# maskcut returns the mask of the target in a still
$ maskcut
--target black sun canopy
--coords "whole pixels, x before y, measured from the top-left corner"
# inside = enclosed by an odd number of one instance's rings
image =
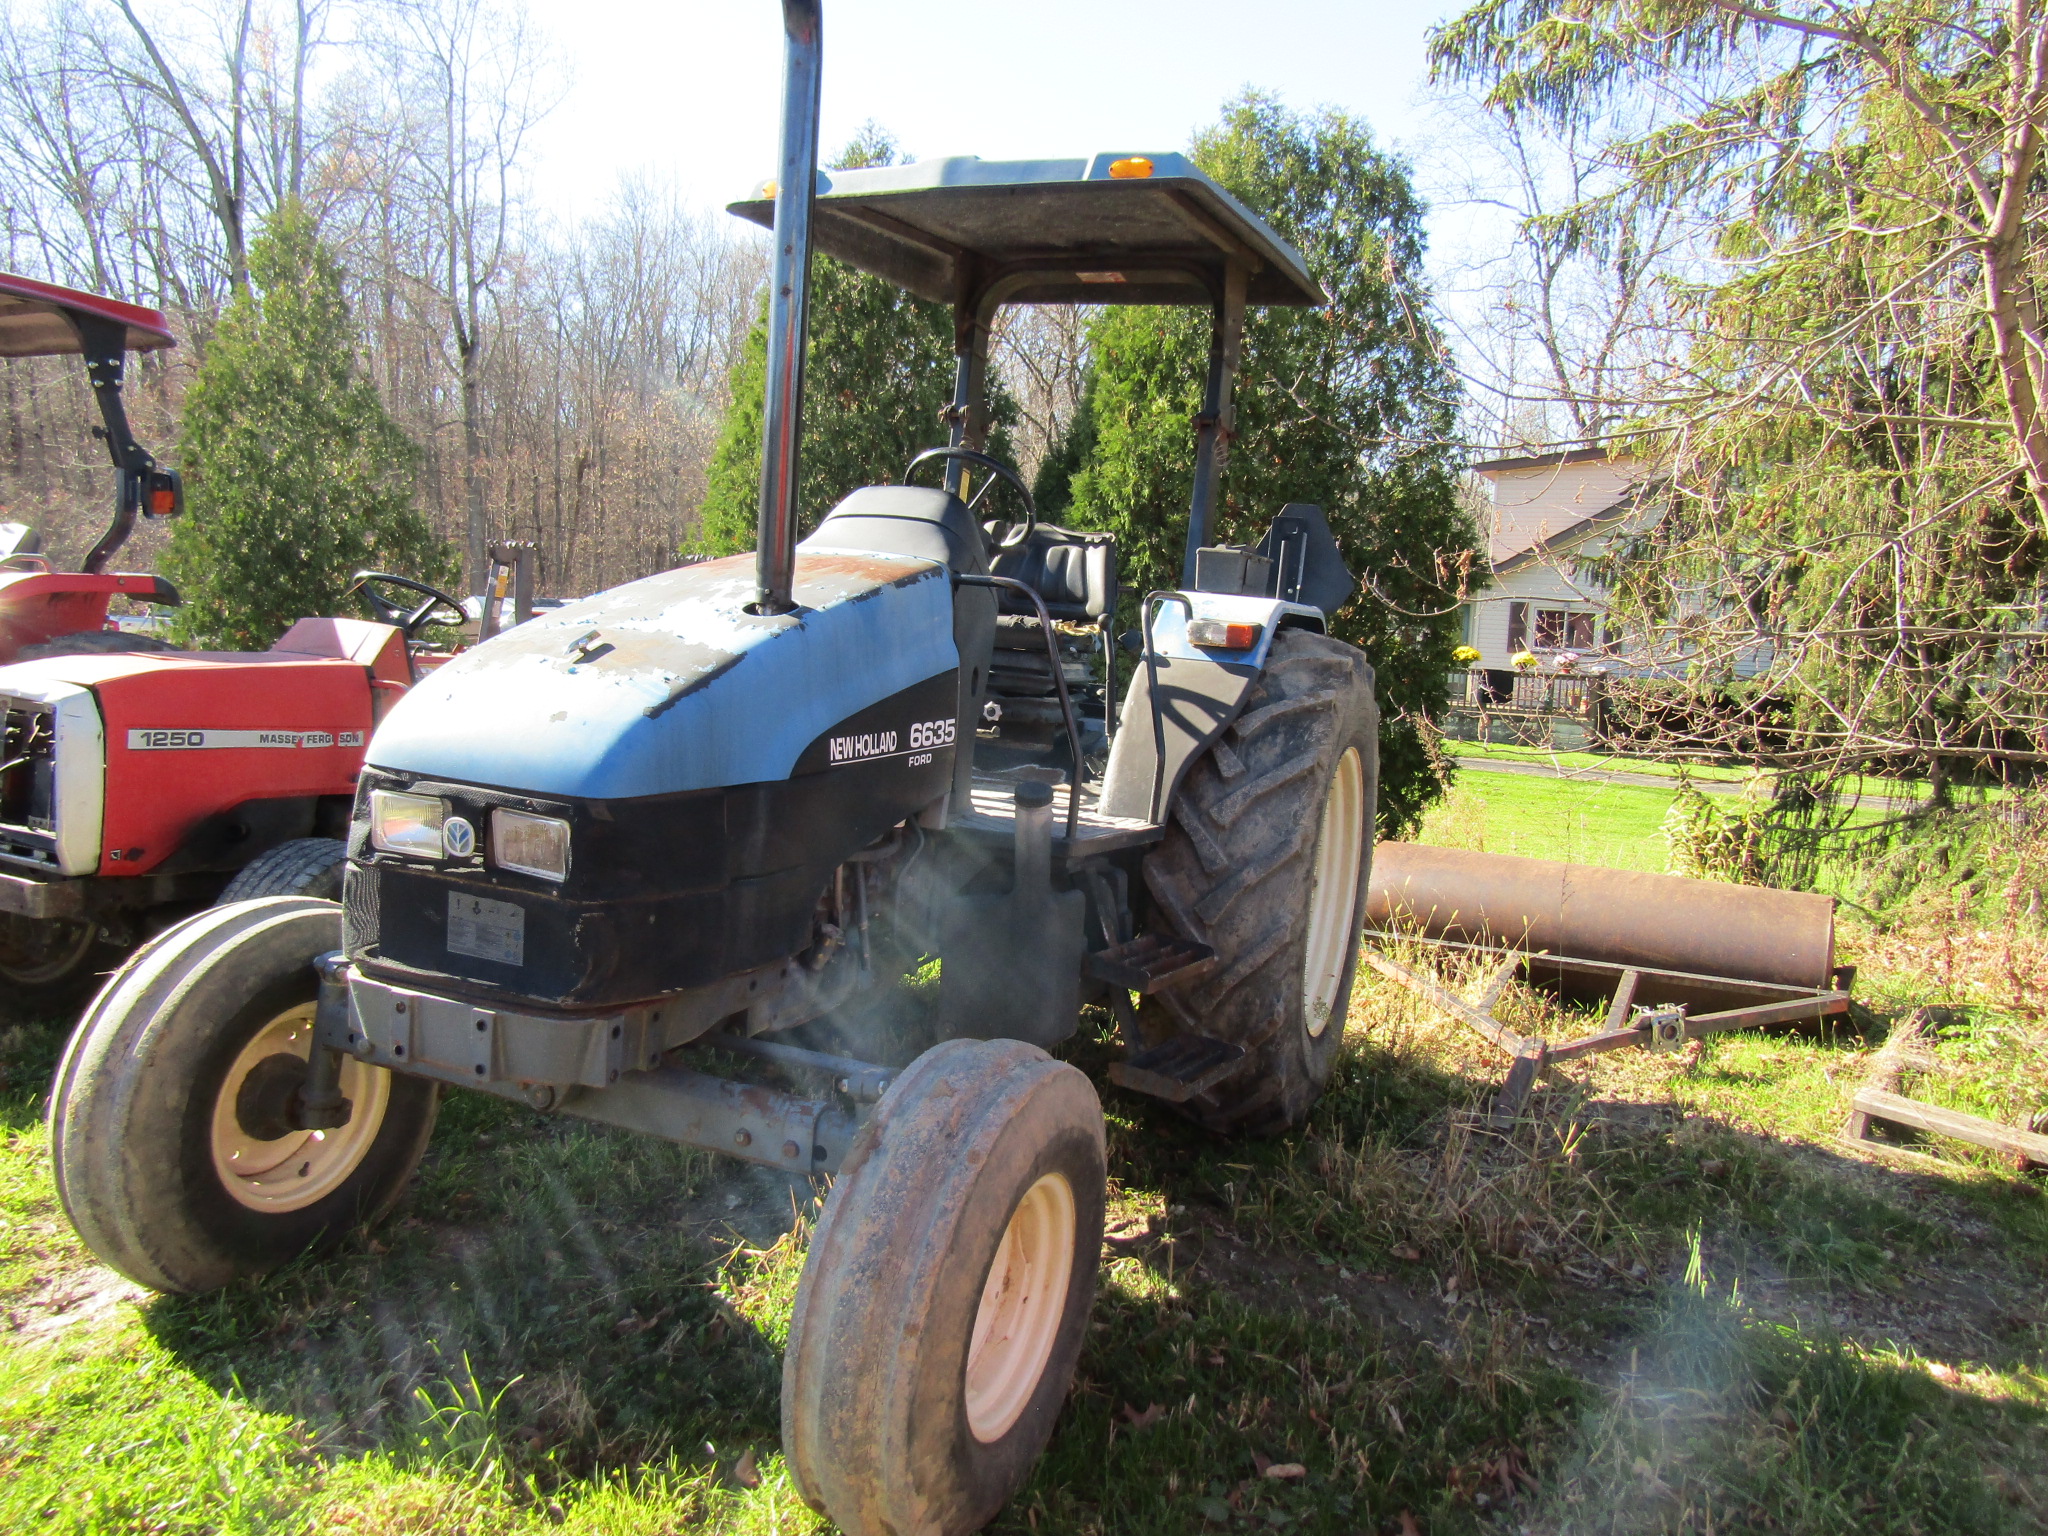
[[[1247,272],[1244,301],[1252,305],[1321,306],[1326,298],[1293,246],[1180,154],[987,162],[970,156],[817,174],[812,231],[817,248],[927,299],[951,304],[1000,284],[1002,302],[1036,304],[1215,304],[1223,293],[1225,268],[1235,263]],[[774,224],[772,183],[729,210],[766,228]]]

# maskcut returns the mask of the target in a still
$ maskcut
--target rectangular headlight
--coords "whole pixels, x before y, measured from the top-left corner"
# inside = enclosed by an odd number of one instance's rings
[[[569,859],[570,824],[565,820],[500,809],[491,812],[491,859],[494,866],[558,882],[565,880]]]
[[[440,860],[444,856],[443,825],[447,812],[446,803],[437,798],[384,790],[372,790],[370,807],[371,839],[373,846],[380,850]]]

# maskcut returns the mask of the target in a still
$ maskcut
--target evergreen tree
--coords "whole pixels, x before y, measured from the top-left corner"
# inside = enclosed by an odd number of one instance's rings
[[[1194,143],[1195,162],[1294,243],[1332,300],[1327,309],[1266,308],[1249,312],[1235,397],[1236,432],[1210,538],[1219,543],[1255,542],[1285,503],[1321,504],[1362,590],[1333,621],[1333,632],[1364,649],[1376,670],[1382,724],[1379,817],[1383,836],[1411,831],[1446,782],[1422,721],[1440,705],[1460,632],[1456,600],[1476,553],[1476,531],[1457,503],[1454,425],[1457,390],[1441,339],[1426,316],[1421,205],[1403,165],[1373,148],[1366,126],[1338,112],[1296,116],[1267,96],[1247,94]],[[1093,374],[1067,444],[1049,456],[1046,490],[1071,473],[1071,503],[1062,520],[1117,532],[1127,593],[1179,586],[1210,322],[1207,309],[1126,307],[1106,310],[1091,334]]]
[[[1569,132],[1596,143],[1613,181],[1549,217],[1549,233],[1603,260],[1627,257],[1624,206],[1667,208],[1684,220],[1685,260],[1665,278],[1669,324],[1628,413],[1632,451],[1657,464],[1665,513],[1655,527],[1590,565],[1639,656],[1656,657],[1668,681],[1631,688],[1613,717],[1641,741],[1680,754],[1731,752],[1784,769],[1760,831],[1774,882],[1811,879],[1824,832],[1860,873],[1883,838],[1920,839],[1916,818],[1870,820],[1856,805],[1861,773],[1915,767],[1929,776],[1938,805],[1952,776],[2037,775],[2048,733],[2048,657],[2037,640],[2048,582],[2048,382],[2037,316],[2048,263],[2042,116],[2048,16],[1978,0],[1876,0],[1851,11],[1817,0],[1754,8],[1731,0],[1481,0],[1431,37],[1436,73],[1484,88],[1485,105],[1526,132]],[[1683,78],[1682,102],[1662,88]]]
[[[355,570],[376,567],[444,585],[455,569],[451,554],[415,509],[411,485],[419,451],[384,410],[372,383],[360,375],[341,271],[302,205],[288,201],[271,216],[249,253],[252,290],[237,293],[224,314],[186,397],[180,449],[188,486],[188,513],[176,526],[162,566],[186,598],[174,628],[183,641],[242,649],[263,649],[299,616],[353,612],[343,594]]]
[[[820,253],[813,257],[799,480],[800,533],[808,533],[843,496],[864,485],[896,482],[915,453],[948,440],[943,414],[952,397],[955,369],[953,321],[949,306],[916,298],[881,278],[861,272]],[[726,556],[755,548],[767,357],[766,303],[763,308],[730,380],[730,401],[710,468],[699,531],[685,552]],[[895,163],[894,141],[869,124],[841,154],[833,168],[848,169]],[[1008,427],[1017,415],[1008,393],[991,384],[991,454],[1008,458]],[[997,516],[1019,516],[999,489],[984,506]],[[921,470],[921,483],[938,484],[937,465]]]

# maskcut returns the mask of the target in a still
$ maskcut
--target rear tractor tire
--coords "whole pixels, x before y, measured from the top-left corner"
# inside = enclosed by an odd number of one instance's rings
[[[127,947],[111,937],[96,918],[48,919],[0,913],[0,1006],[10,1016],[25,1020],[68,1020],[120,964]]]
[[[1105,1192],[1104,1123],[1093,1086],[1081,1072],[1022,1042],[955,1039],[926,1051],[899,1077],[855,1141],[814,1232],[795,1304],[784,1361],[782,1441],[802,1496],[851,1536],[960,1536],[983,1526],[1021,1486],[1050,1437],[1079,1357],[1095,1289]]]
[[[164,1292],[199,1293],[262,1273],[376,1220],[396,1202],[427,1144],[437,1106],[436,1086],[343,1057],[340,1088],[353,1110],[344,1126],[324,1131],[293,1130],[285,1120],[310,1054],[317,983],[313,960],[340,947],[340,908],[329,902],[287,897],[204,910],[146,944],[96,999],[67,1046],[52,1092],[50,1122],[55,1180],[63,1207],[83,1240],[103,1261],[138,1283]]]
[[[217,899],[215,906],[262,897],[300,896],[338,902],[341,898],[342,876],[346,860],[346,845],[337,839],[303,838],[286,841],[264,852],[236,873]]]
[[[1233,1074],[1181,1107],[1192,1118],[1216,1132],[1279,1135],[1302,1124],[1327,1084],[1343,1036],[1365,908],[1375,817],[1378,723],[1371,668],[1358,649],[1314,632],[1284,629],[1274,638],[1265,672],[1216,746],[1193,762],[1170,808],[1166,835],[1146,860],[1143,874],[1154,904],[1177,935],[1215,949],[1217,965],[1202,979],[1147,999],[1141,1022],[1153,1038],[1185,1030],[1245,1046],[1247,1057]]]

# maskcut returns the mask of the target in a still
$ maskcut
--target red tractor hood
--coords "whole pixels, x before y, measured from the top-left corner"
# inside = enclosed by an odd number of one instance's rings
[[[176,854],[202,823],[248,801],[351,796],[370,732],[383,702],[406,688],[403,639],[389,626],[350,620],[302,619],[280,643],[295,647],[258,653],[149,652],[52,657],[0,667],[0,705],[90,692],[98,715],[97,753],[83,740],[60,741],[56,776],[69,786],[86,773],[100,789],[98,853],[92,872],[116,876],[148,873]]]

